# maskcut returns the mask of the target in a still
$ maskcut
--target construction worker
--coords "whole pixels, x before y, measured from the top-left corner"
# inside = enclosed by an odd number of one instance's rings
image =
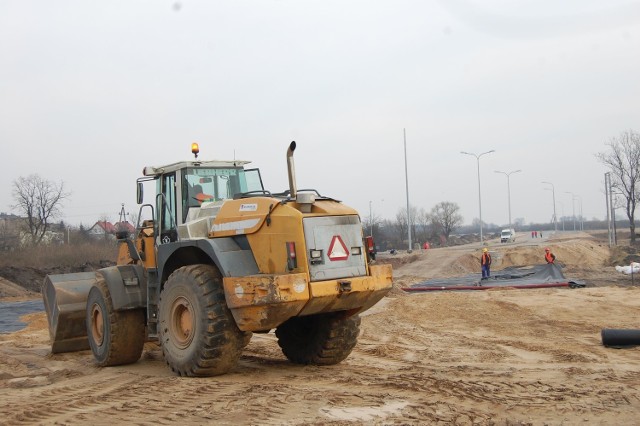
[[[488,279],[490,276],[490,268],[491,262],[492,260],[487,248],[483,248],[482,252],[481,261],[482,275],[482,279]]]
[[[545,249],[545,259],[547,264],[554,264],[556,258],[554,254],[552,253],[548,247],[546,248]]]

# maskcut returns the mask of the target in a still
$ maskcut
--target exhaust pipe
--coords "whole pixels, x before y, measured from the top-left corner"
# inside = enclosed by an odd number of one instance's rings
[[[290,197],[295,200],[297,196],[297,190],[295,178],[295,171],[293,155],[294,151],[296,147],[296,142],[292,141],[287,151],[287,161],[288,175],[290,191]]]

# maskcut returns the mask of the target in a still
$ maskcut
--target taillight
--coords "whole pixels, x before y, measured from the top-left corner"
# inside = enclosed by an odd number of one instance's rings
[[[369,259],[371,260],[375,260],[376,254],[375,244],[372,236],[366,236],[365,239],[366,251]]]
[[[286,242],[287,258],[287,266],[289,271],[293,270],[293,269],[297,268],[297,258],[295,248],[295,242]]]

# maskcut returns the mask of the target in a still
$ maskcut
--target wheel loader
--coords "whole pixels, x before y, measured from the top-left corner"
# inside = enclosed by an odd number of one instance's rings
[[[118,264],[89,273],[49,275],[44,279],[43,296],[48,320],[53,354],[90,349],[99,367],[135,363],[141,356],[145,341],[158,340],[168,367],[181,376],[211,376],[225,373],[234,368],[253,333],[267,333],[273,330],[283,354],[293,363],[324,365],[339,363],[348,356],[356,344],[360,322],[359,313],[371,307],[388,293],[392,285],[391,266],[370,264],[364,242],[362,224],[355,210],[314,190],[297,188],[293,156],[297,144],[292,141],[287,150],[289,189],[277,194],[264,189],[258,168],[246,168],[248,161],[199,161],[197,143],[191,147],[196,159],[157,167],[146,167],[137,182],[137,202],[141,205],[138,217],[151,217],[137,224],[135,234],[118,233]],[[144,204],[144,181],[155,181],[156,192],[153,202]]]

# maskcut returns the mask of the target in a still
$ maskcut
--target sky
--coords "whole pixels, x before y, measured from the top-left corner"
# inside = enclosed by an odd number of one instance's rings
[[[594,156],[623,131],[640,129],[640,1],[569,0],[565,1],[373,0],[64,1],[0,0],[0,212],[15,213],[11,187],[17,178],[35,173],[63,185],[70,195],[63,205],[61,220],[74,225],[90,225],[104,216],[117,221],[122,202],[129,213],[137,213],[135,182],[144,167],[191,159],[190,143],[200,143],[200,159],[243,159],[260,168],[266,188],[275,192],[287,189],[286,150],[291,140],[297,141],[295,159],[298,188],[314,188],[357,209],[363,217],[393,219],[407,204],[407,185],[410,205],[427,210],[443,200],[457,203],[466,225],[479,217],[478,168],[479,163],[483,222],[508,225],[509,179],[512,221],[551,222],[554,192],[558,217],[582,213],[585,218],[605,219],[604,167]],[[479,154],[492,150],[478,159],[460,152]]]

